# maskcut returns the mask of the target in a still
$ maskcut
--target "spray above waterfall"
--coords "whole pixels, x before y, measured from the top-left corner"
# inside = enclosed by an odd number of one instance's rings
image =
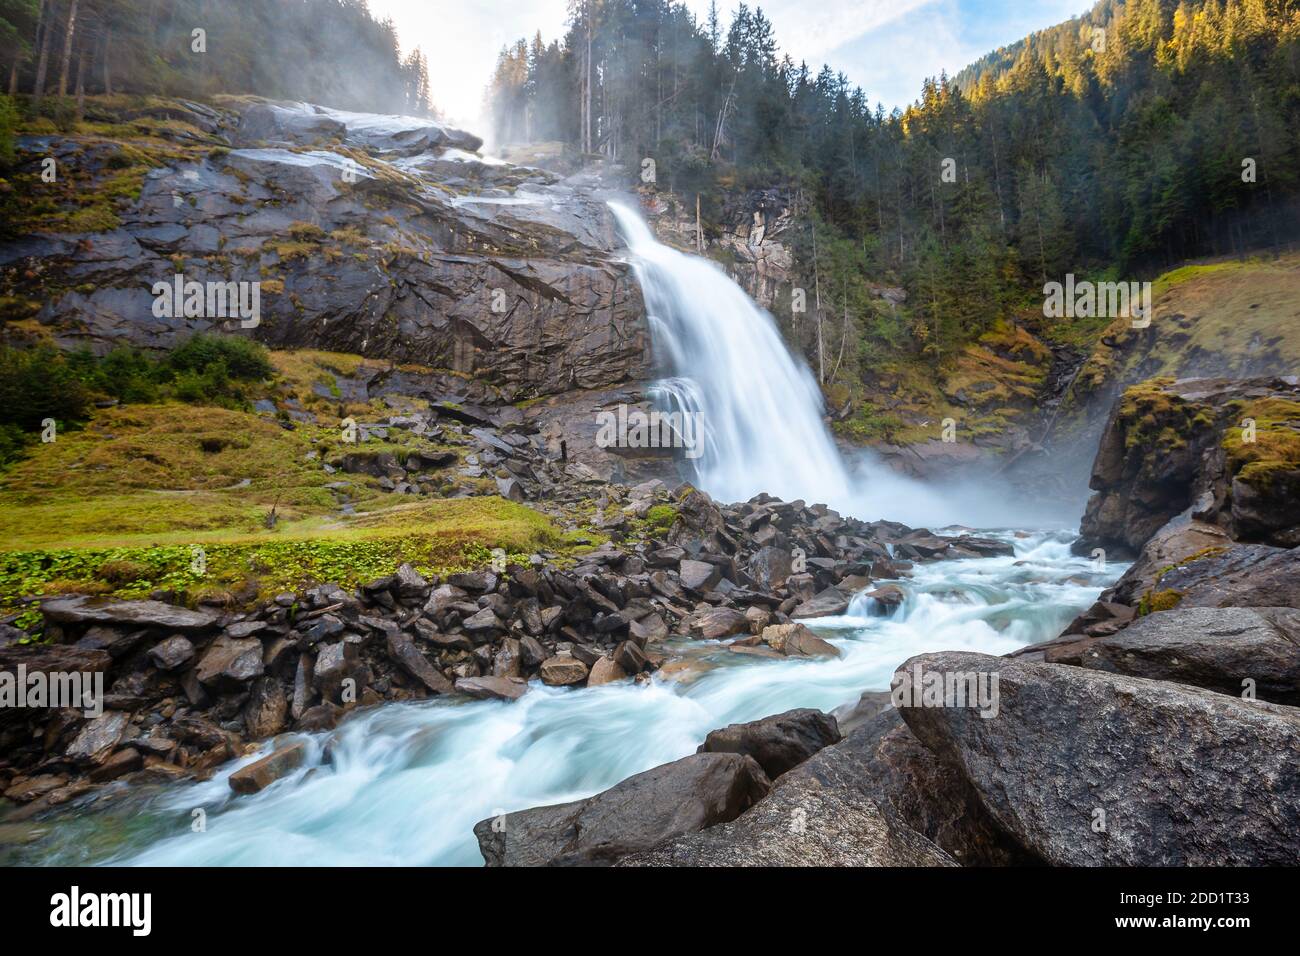
[[[609,203],[628,246],[647,307],[656,356],[666,375],[655,384],[656,397],[672,409],[698,415],[703,424],[704,450],[695,462],[698,486],[720,500],[742,501],[764,491],[782,498],[822,502],[846,512],[856,512],[860,497],[822,419],[822,397],[812,374],[788,352],[771,316],[760,308],[715,263],[679,252],[657,242],[642,218],[626,205]]]

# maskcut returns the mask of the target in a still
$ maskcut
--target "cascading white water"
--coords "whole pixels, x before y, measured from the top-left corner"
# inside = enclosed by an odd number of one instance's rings
[[[857,514],[860,497],[822,419],[822,397],[812,374],[789,354],[771,316],[758,307],[717,265],[659,244],[637,212],[619,203],[609,203],[630,251],[646,303],[656,352],[668,376],[658,384],[658,392],[673,409],[699,414],[705,442],[703,454],[694,462],[699,486],[720,501],[743,501],[763,491],[785,499],[824,503],[845,513]]]

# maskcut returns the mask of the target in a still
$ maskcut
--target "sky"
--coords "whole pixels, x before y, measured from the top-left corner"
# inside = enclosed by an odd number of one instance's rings
[[[951,76],[983,54],[1090,9],[1093,0],[764,0],[749,0],[771,19],[782,53],[807,62],[814,73],[825,62],[864,89],[871,103],[882,102],[888,110],[916,100],[924,79],[946,69]],[[567,0],[368,0],[377,17],[392,17],[405,51],[419,45],[428,56],[433,101],[451,122],[482,133],[481,101],[499,50],[505,45],[540,31],[547,42],[563,34]],[[724,25],[729,23],[737,0],[718,0]],[[703,21],[710,0],[684,0]]]

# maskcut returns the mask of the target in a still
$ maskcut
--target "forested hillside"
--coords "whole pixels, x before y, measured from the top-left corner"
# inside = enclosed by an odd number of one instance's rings
[[[1300,4],[1292,0],[1102,0],[1085,15],[991,54],[959,75],[927,81],[915,103],[890,115],[828,66],[817,71],[780,54],[778,30],[761,11],[741,4],[725,29],[718,8],[703,22],[670,0],[578,0],[567,35],[548,44],[540,36],[502,51],[491,95],[499,141],[555,140],[638,167],[644,157],[655,159],[658,187],[700,201],[706,225],[718,215],[724,193],[737,187],[785,185],[804,202],[818,230],[817,278],[838,324],[846,316],[854,349],[845,369],[868,374],[876,361],[910,353],[938,363],[1006,317],[1041,303],[1041,285],[1068,272],[1144,279],[1189,258],[1281,246],[1295,238],[1300,187]],[[902,283],[910,293],[908,309],[890,309],[869,294],[872,280]],[[811,280],[813,231],[810,227],[795,248],[798,263]]]
[[[142,93],[195,97],[224,93],[250,93],[269,97],[309,101],[338,108],[424,115],[431,111],[425,58],[417,49],[403,59],[392,23],[376,21],[363,0],[0,0],[0,82],[10,95],[31,94],[37,110],[43,97],[81,97],[85,94]]]

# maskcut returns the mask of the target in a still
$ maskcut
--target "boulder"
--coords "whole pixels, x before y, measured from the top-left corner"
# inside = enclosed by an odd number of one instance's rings
[[[680,561],[679,570],[680,583],[685,587],[698,591],[704,591],[711,590],[721,579],[721,571],[717,566],[711,563],[688,559]]]
[[[770,779],[774,780],[825,747],[838,742],[841,737],[834,717],[814,709],[796,709],[748,723],[733,724],[709,733],[698,752],[747,754],[756,760]]]
[[[638,645],[632,641],[623,641],[616,647],[612,656],[614,660],[623,671],[633,675],[638,674],[648,666],[648,658]]]
[[[1258,699],[1292,706],[1300,704],[1300,610],[1289,608],[1178,608],[1145,616],[1122,631],[1095,641],[1080,655],[1083,667],[1192,685],[1240,697],[1248,687]]]
[[[942,675],[996,675],[996,712],[969,706],[927,706],[914,695],[899,709],[911,732],[936,755],[960,768],[997,824],[1027,851],[1049,863],[1061,865],[1189,866],[1206,865],[1286,865],[1300,856],[1300,710],[1261,702],[1249,702],[1198,688],[1080,668],[949,651],[913,658],[902,666],[909,673],[916,668]]]
[[[717,640],[737,634],[747,634],[750,630],[750,622],[742,612],[731,608],[716,608],[705,612],[695,619],[691,626],[693,632],[700,638],[706,640]]]
[[[794,619],[806,619],[842,615],[848,610],[850,597],[832,585],[799,604],[790,615]]]
[[[454,689],[452,683],[422,654],[411,639],[399,631],[392,631],[387,634],[387,649],[389,657],[407,673],[418,681],[429,691],[440,694],[450,694]]]
[[[797,622],[792,622],[786,624],[770,625],[763,630],[761,637],[762,641],[773,649],[787,656],[798,657],[840,657],[840,651],[832,645],[818,637],[807,626]]]
[[[211,611],[191,610],[152,600],[126,601],[112,601],[84,596],[70,596],[46,599],[41,602],[41,611],[47,620],[60,624],[117,625],[133,627],[148,627],[189,634],[202,633],[215,627],[220,616]]]
[[[109,711],[100,716],[87,721],[65,752],[67,758],[77,763],[96,764],[104,762],[122,740],[127,728],[129,719],[127,714],[117,711]]]
[[[507,814],[502,820],[483,820],[473,828],[487,866],[608,865],[631,853],[650,849],[676,837],[732,820],[764,796],[772,785],[754,759],[741,754],[695,754],[635,775],[588,799]]]
[[[607,656],[601,656],[591,666],[589,675],[587,679],[587,686],[591,688],[626,679],[628,675],[613,659]]]
[[[234,639],[222,635],[213,641],[198,663],[195,675],[201,684],[209,686],[224,684],[238,684],[262,675],[264,670],[262,644],[256,638]]]
[[[195,652],[193,645],[187,638],[181,635],[174,635],[154,646],[148,653],[148,660],[157,668],[164,671],[176,671],[188,663],[193,659]]]
[[[274,736],[285,730],[288,713],[288,702],[278,680],[265,676],[254,681],[250,689],[249,698],[244,709],[244,719],[247,735],[255,740]]]
[[[298,768],[305,762],[307,754],[307,744],[301,740],[274,750],[266,756],[232,773],[228,781],[230,788],[237,794],[251,794],[259,792]]]
[[[896,816],[885,811],[873,799],[858,761],[844,758],[847,741],[824,748],[777,780],[769,794],[735,820],[672,840],[656,848],[624,857],[617,866],[844,866],[956,866],[956,862],[934,843],[904,825]]]
[[[489,676],[458,678],[454,685],[456,691],[477,699],[492,699],[508,701],[517,700],[527,692],[527,683],[521,679]]]
[[[557,655],[546,659],[540,666],[539,675],[543,683],[549,686],[568,686],[582,683],[588,677],[588,668],[583,662],[571,656]]]

